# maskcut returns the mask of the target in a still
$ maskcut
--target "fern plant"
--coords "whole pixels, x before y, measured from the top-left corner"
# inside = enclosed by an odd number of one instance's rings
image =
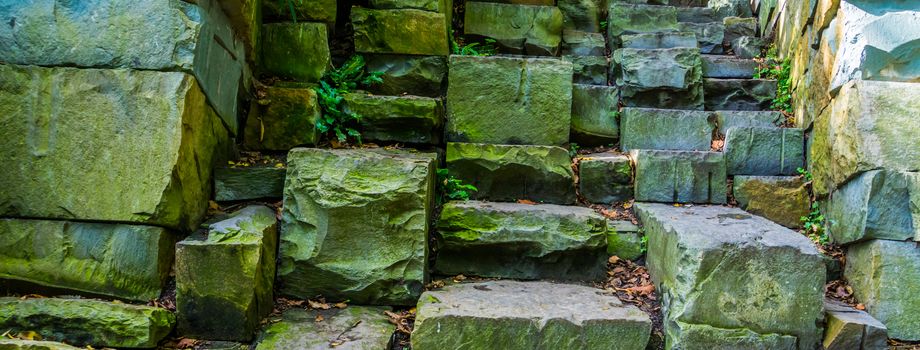
[[[771,104],[771,108],[789,114],[793,113],[792,102],[791,69],[791,62],[788,58],[784,60],[780,60],[777,56],[775,46],[768,50],[765,58],[758,59],[760,66],[755,70],[754,79],[773,79],[777,80],[777,90],[776,95]]]
[[[483,43],[473,42],[466,44],[457,42],[451,33],[450,38],[451,50],[452,54],[457,55],[482,56],[491,56],[496,55],[498,50],[495,44],[497,42],[493,39],[486,38]]]
[[[471,196],[473,192],[477,192],[479,190],[474,185],[467,184],[451,175],[449,173],[447,169],[438,169],[436,173],[437,174],[438,200],[439,203],[444,203],[450,200],[468,200]]]
[[[344,143],[353,138],[357,143],[361,143],[360,133],[356,128],[361,118],[359,114],[347,110],[344,105],[344,95],[360,87],[367,87],[378,83],[382,83],[381,72],[367,72],[365,68],[365,62],[362,56],[354,55],[345,64],[326,73],[321,80],[319,86],[315,89],[322,112],[321,116],[315,123],[317,129],[325,135],[334,135],[338,142]]]
[[[824,226],[825,216],[820,212],[820,203],[816,201],[811,204],[811,210],[807,216],[803,216],[799,219],[804,223],[805,234],[813,241],[821,245],[825,245],[829,243],[829,239]]]

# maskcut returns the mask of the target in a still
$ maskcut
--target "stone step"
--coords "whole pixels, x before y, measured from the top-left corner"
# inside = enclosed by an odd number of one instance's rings
[[[920,278],[920,247],[916,242],[874,239],[848,245],[844,275],[852,288],[857,299],[865,305],[867,312],[887,327],[889,337],[909,341],[920,341],[920,321],[916,316],[920,310],[920,299],[916,298],[917,282]]]
[[[573,30],[564,30],[562,34],[563,46],[563,55],[582,56],[604,56],[606,52],[606,39],[602,33],[592,32],[588,32]]]
[[[694,33],[696,37],[697,43],[701,53],[708,54],[721,54],[723,51],[723,37],[725,28],[722,23],[718,22],[697,23],[693,22],[682,22],[678,24],[679,31]]]
[[[493,349],[516,350],[547,349],[644,349],[649,341],[651,323],[648,315],[632,305],[624,305],[616,296],[606,295],[602,290],[583,286],[542,282],[493,281],[489,282],[451,285],[442,289],[425,292],[420,299],[414,329],[411,336],[412,348],[418,350],[461,349]]]
[[[548,204],[540,205],[471,201],[447,202],[443,207],[437,228],[440,235],[438,253],[434,267],[435,272],[444,275],[465,275],[520,279],[597,280],[605,276],[607,253],[607,229],[605,217],[586,207],[566,206]]]
[[[625,106],[637,107],[665,108],[703,110],[703,83],[700,54],[698,48],[640,49],[622,48],[613,52],[612,79],[621,90],[621,100]]]
[[[716,128],[717,119],[713,112],[689,110],[642,108],[635,108],[625,107],[620,111],[621,125],[620,149],[624,151],[637,149],[678,150],[686,150],[707,151],[711,149],[713,133]]]
[[[773,100],[776,96],[777,86],[777,80],[759,79],[725,79],[705,78],[704,82],[705,106],[706,110],[765,110],[770,109]]]
[[[688,206],[676,207],[666,204],[638,203],[634,206],[648,238],[647,261],[649,272],[661,294],[664,317],[665,337],[669,348],[694,349],[716,348],[733,349],[815,349],[822,333],[818,326],[823,320],[823,286],[825,282],[825,266],[821,255],[810,241],[801,234],[739,209],[720,206]]]
[[[466,4],[464,23],[464,34],[474,37],[492,38],[503,53],[532,55],[537,56],[554,56],[558,54],[561,41],[564,18],[563,14],[557,6],[536,6],[472,1]],[[403,28],[409,32],[414,32],[412,28]]]
[[[586,84],[602,86],[607,86],[607,82],[609,75],[608,69],[609,63],[609,58],[605,56],[583,56],[563,55],[562,60],[567,62],[571,62],[573,71],[572,82],[576,84]]]
[[[728,175],[798,175],[797,169],[804,167],[805,157],[804,150],[805,144],[804,131],[798,128],[756,127],[732,127],[727,130],[724,145],[724,150]]]
[[[626,3],[620,2],[612,2],[608,8],[607,27],[607,37],[611,47],[619,47],[620,37],[625,34],[634,34],[678,31],[678,27],[677,14],[678,10],[676,7]]]
[[[620,37],[621,43],[621,48],[646,49],[654,49],[677,48],[681,47],[686,48],[697,48],[697,36],[692,32],[682,31],[680,32],[668,32],[646,33],[623,35]]]
[[[237,201],[267,198],[281,198],[285,179],[286,167],[277,167],[273,164],[261,165],[226,167],[218,167],[214,169],[215,201]]]
[[[383,82],[371,86],[367,89],[375,94],[396,96],[405,94],[432,97],[440,97],[443,93],[443,83],[447,75],[447,56],[423,56],[380,54],[366,54],[366,70],[370,72],[382,72],[381,78]]]
[[[867,171],[856,176],[830,195],[825,211],[828,221],[826,229],[831,239],[838,244],[847,244],[870,239],[883,239],[899,241],[907,240],[920,241],[920,210],[917,205],[920,201],[920,172],[903,172],[885,169]]]
[[[361,7],[353,7],[350,16],[351,23],[354,29],[354,43],[355,51],[360,53],[422,55],[441,56],[448,55],[450,51],[447,33],[447,21],[444,14],[435,12],[410,9],[369,9]]]
[[[707,7],[679,7],[677,13],[677,18],[679,22],[687,22],[700,23],[717,22],[721,19],[715,14],[713,10]]]
[[[803,178],[799,176],[739,176],[733,178],[732,187],[733,195],[740,208],[753,214],[762,216],[781,225],[794,229],[802,227],[801,217],[807,216],[810,210],[810,194]]]
[[[727,202],[726,171],[723,153],[715,152],[685,151],[651,150],[633,150],[630,155],[635,165],[635,200],[640,201],[674,203],[705,203],[722,204]]]
[[[70,299],[48,298],[23,299],[10,297],[0,299],[0,328],[11,334],[29,331],[37,332],[44,340],[58,341],[79,346],[126,348],[153,348],[170,333],[175,322],[175,316],[167,309],[89,299]]]
[[[849,349],[870,350],[883,350],[888,349],[887,342],[887,327],[864,311],[855,308],[837,301],[826,299],[824,304],[826,313],[826,330],[824,339],[822,344],[825,350],[845,350]]]
[[[521,199],[556,204],[571,204],[575,202],[575,191],[574,172],[571,166],[572,161],[567,150],[556,146],[501,145],[448,142],[446,148],[446,163],[449,174],[467,183],[477,187],[478,191],[472,194],[472,199],[513,202]]]
[[[753,127],[772,128],[777,127],[784,121],[784,117],[782,113],[778,111],[735,111],[721,110],[715,112],[718,122],[719,128],[718,132],[723,136],[727,134],[728,129],[735,127]]]
[[[706,78],[725,78],[748,79],[752,78],[758,66],[757,62],[752,59],[741,59],[736,57],[719,55],[701,55],[702,61],[703,76]]]
[[[757,18],[725,17],[722,22],[724,29],[724,46],[730,46],[732,42],[741,37],[756,37],[757,33]]]
[[[626,155],[609,152],[579,156],[579,179],[578,183],[580,195],[587,201],[591,203],[606,204],[627,201],[633,198],[632,169],[630,160]]]
[[[49,341],[31,340],[10,339],[2,338],[0,341],[0,349],[9,350],[81,350],[81,348],[74,347],[63,343]]]
[[[617,114],[619,102],[619,89],[613,86],[597,85],[573,84],[572,93],[571,131],[570,141],[576,142],[580,145],[604,145],[613,144],[619,137],[619,126]]]
[[[286,151],[297,146],[312,145],[319,141],[320,133],[316,126],[316,122],[321,116],[321,110],[316,92],[312,84],[284,83],[264,88],[266,103],[253,106],[247,118],[244,130],[244,139],[243,146],[250,150],[263,150]]]
[[[396,96],[381,96],[362,93],[351,93],[344,96],[345,104],[345,111],[355,113],[361,116],[359,124],[362,140],[368,141],[393,142],[415,144],[436,144],[440,142],[444,120],[444,110],[442,100],[438,98],[406,95]]]
[[[343,309],[333,308],[326,310],[305,310],[301,308],[292,308],[283,312],[280,319],[267,325],[257,338],[254,350],[307,349],[386,349],[395,328],[388,320],[386,314],[391,308],[387,307],[349,306]]]

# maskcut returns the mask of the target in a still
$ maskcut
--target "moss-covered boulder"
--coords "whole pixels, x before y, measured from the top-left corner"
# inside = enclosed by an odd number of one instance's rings
[[[563,24],[563,14],[556,6],[538,6],[477,2],[468,2],[465,9],[464,34],[494,39],[501,50],[508,53],[541,56],[557,56],[561,39]]]
[[[469,201],[447,202],[442,210],[437,229],[440,235],[437,259],[434,268],[437,273],[448,275],[458,274],[489,277],[524,279],[584,280],[597,280],[605,275],[607,236],[606,219],[591,209],[573,206],[547,205]]]
[[[273,164],[265,166],[256,165],[250,166],[219,167],[214,169],[215,201],[232,201],[251,200],[265,198],[281,198],[283,190],[286,169]]]
[[[631,199],[633,194],[632,175],[632,169],[630,159],[625,155],[610,153],[597,153],[579,157],[579,192],[589,203],[602,203],[607,204]]]
[[[444,111],[441,99],[437,98],[414,96],[379,96],[362,93],[352,93],[345,96],[346,110],[360,115],[360,132],[363,140],[374,141],[428,144],[436,144],[440,141],[443,130]]]
[[[206,232],[199,232],[176,244],[176,301],[178,317],[178,332],[184,336],[199,339],[211,339],[245,341],[250,340],[263,317],[272,310],[277,244],[277,229],[275,211],[265,206],[251,205],[231,214],[229,218],[210,225]]]
[[[79,346],[127,348],[153,348],[170,333],[175,322],[175,316],[167,310],[162,308],[126,304],[87,299],[72,299],[40,298],[36,299],[0,298],[0,328],[15,333],[29,331],[37,332],[43,339],[63,342]]]
[[[9,339],[0,339],[0,349],[7,350],[80,350],[80,348],[75,347],[62,343],[50,341],[31,340]]]
[[[625,48],[614,51],[611,73],[621,91],[621,98],[626,106],[641,107],[699,110],[703,109],[703,92],[702,65],[699,50],[695,48],[641,49],[631,49]]]
[[[619,96],[617,88],[603,85],[594,85],[574,84],[572,90],[572,101],[571,132],[573,139],[584,145],[593,144],[612,144],[619,136],[619,129],[618,112]]]
[[[546,58],[488,57],[460,56],[450,56],[447,101],[447,115],[446,136],[448,141],[509,144],[560,145],[567,143],[570,129],[572,84],[572,63]]]
[[[762,79],[722,79],[706,78],[703,83],[705,95],[705,106],[706,110],[742,110],[751,111],[768,110],[776,96],[777,90],[777,82],[774,80]]]
[[[427,276],[428,230],[434,185],[434,154],[368,149],[333,150],[298,148],[288,154],[288,169],[285,186],[281,236],[279,275],[282,294],[309,299],[322,294],[329,300],[350,300],[355,303],[393,305],[405,305],[413,303],[421,292]]]
[[[571,158],[564,148],[549,146],[498,145],[448,142],[446,149],[446,161],[449,174],[475,187],[479,190],[471,194],[471,198],[494,201],[515,201],[522,199],[557,204],[572,204],[575,200],[574,173],[571,166]]]
[[[319,0],[299,1],[277,0],[260,0],[262,3],[262,10],[263,18],[268,21],[273,21],[288,22],[295,18],[297,22],[303,21],[322,22],[328,24],[331,29],[335,27],[337,12],[337,0]]]
[[[618,47],[620,36],[626,34],[649,33],[674,31],[678,30],[677,12],[677,7],[665,6],[654,6],[643,4],[638,4],[626,2],[615,1],[610,4],[608,9],[607,26],[607,38],[612,47]]]
[[[801,217],[809,215],[810,195],[802,177],[782,176],[735,176],[733,182],[733,195],[740,208],[751,213],[762,216],[781,225],[794,229],[802,227]]]
[[[321,116],[322,112],[317,99],[317,95],[313,87],[307,86],[280,85],[265,88],[265,98],[259,102],[258,106],[252,106],[258,109],[249,114],[244,131],[244,147],[251,150],[287,151],[297,146],[306,145],[312,145],[319,141],[320,133],[316,127],[316,122]]]
[[[205,212],[211,189],[212,164],[225,160],[229,133],[207,102],[194,77],[186,73],[127,70],[109,70],[0,65],[0,156],[10,170],[0,175],[0,215],[6,216],[109,221],[140,223],[187,229],[197,226]]]
[[[716,117],[710,112],[687,110],[641,108],[623,108],[620,114],[621,123],[620,138],[620,146],[622,150],[627,151],[635,149],[690,150],[705,151],[711,149],[713,132],[716,126]]]
[[[262,25],[262,51],[261,68],[265,73],[288,79],[292,79],[305,82],[318,82],[330,67],[331,59],[326,25],[322,23],[297,22],[299,23],[275,23]]]
[[[727,130],[724,145],[727,170],[729,175],[762,175],[766,176],[779,175],[796,175],[798,169],[804,166],[804,133],[802,129],[795,128],[759,127],[733,127]]]
[[[827,202],[826,212],[828,233],[835,243],[844,244],[870,239],[909,240],[920,241],[920,173],[885,170],[872,170],[859,175],[832,193]]]
[[[387,348],[395,327],[389,322],[385,312],[391,309],[387,307],[349,306],[343,309],[317,310],[306,310],[295,308],[285,311],[278,322],[269,324],[258,337],[254,350],[299,349],[321,350],[332,349],[361,350],[378,350]]]
[[[444,14],[414,9],[404,9],[382,10],[353,7],[351,11],[351,22],[354,29],[355,51],[363,53],[425,55],[445,56],[449,54],[449,48],[447,24]]]
[[[635,164],[635,197],[636,201],[692,203],[705,203],[722,204],[727,202],[727,195],[725,161],[722,153],[716,152],[649,150],[633,150],[630,155]]]
[[[443,56],[421,56],[376,54],[366,56],[366,70],[372,72],[381,72],[382,83],[375,84],[367,89],[375,94],[396,96],[405,94],[432,97],[438,97],[443,94],[445,78],[447,77],[447,58]]]
[[[920,248],[916,242],[883,240],[871,240],[849,246],[847,250],[845,276],[851,285],[858,300],[864,304],[868,313],[883,323],[888,329],[888,335],[892,338],[911,341],[920,340],[920,319],[914,316],[920,311],[920,298],[917,298],[918,282],[920,278]]]

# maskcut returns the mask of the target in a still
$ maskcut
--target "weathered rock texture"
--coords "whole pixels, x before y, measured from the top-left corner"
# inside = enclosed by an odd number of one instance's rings
[[[327,350],[335,349],[356,350],[375,350],[387,348],[390,338],[394,331],[394,326],[390,324],[385,313],[391,308],[381,307],[349,306],[344,309],[316,310],[290,309],[284,312],[279,322],[269,325],[261,334],[254,349],[259,350],[294,349]]]
[[[284,78],[307,82],[318,82],[325,72],[330,68],[331,58],[328,43],[328,35],[326,25],[322,23],[297,22],[299,23],[276,23],[264,25],[262,29],[262,68],[264,72]]]
[[[735,176],[733,180],[733,195],[740,208],[756,215],[762,216],[781,225],[791,228],[798,228],[802,226],[801,217],[809,215],[810,195],[802,177],[782,176]]]
[[[684,151],[646,150],[633,150],[630,155],[635,165],[635,200],[640,201],[692,203],[708,203],[721,204],[727,202],[726,173],[723,153],[713,152]]]
[[[400,95],[404,94],[433,97],[441,96],[443,90],[442,86],[447,74],[447,58],[443,56],[426,56],[392,55],[375,54],[366,57],[367,71],[374,72],[383,72],[381,78],[384,82],[370,86],[368,90],[374,93],[384,95]]]
[[[793,128],[733,127],[727,130],[724,142],[724,152],[726,156],[727,169],[728,175],[796,175],[798,169],[804,166],[804,133],[802,129]]]
[[[444,115],[444,111],[441,99],[415,96],[378,96],[359,93],[353,93],[345,96],[346,110],[360,115],[360,130],[362,140],[392,142],[430,144],[437,144],[441,138]]]
[[[619,99],[618,89],[611,86],[574,84],[572,90],[572,103],[571,126],[572,139],[576,140],[585,145],[611,143],[619,137],[618,107]]]
[[[11,339],[0,339],[0,349],[7,350],[80,350],[80,348],[75,347],[62,343],[50,341],[29,340]]]
[[[412,9],[378,10],[353,7],[351,11],[351,21],[354,28],[355,49],[357,52],[387,54],[436,55],[443,56],[449,54],[449,45],[447,35],[447,22],[443,14],[439,13]]]
[[[659,109],[645,108],[623,108],[621,112],[621,135],[620,146],[622,150],[627,151],[634,149],[693,150],[700,151],[710,150],[717,117],[710,112],[687,110]]]
[[[856,298],[866,306],[866,311],[885,325],[888,329],[888,335],[892,338],[912,341],[920,340],[920,319],[914,317],[920,309],[920,299],[916,298],[917,282],[920,277],[920,248],[916,242],[904,242],[885,240],[872,240],[848,246],[845,276],[854,290]]]
[[[246,167],[242,166],[236,167],[219,167],[214,169],[215,201],[229,201],[250,200],[264,198],[282,198],[286,169],[273,164],[269,166],[254,165]]]
[[[464,28],[464,34],[492,38],[501,49],[509,53],[545,56],[553,56],[557,54],[561,40],[563,24],[563,14],[558,7],[550,6],[539,6],[504,4],[480,2],[470,2],[466,4]]]
[[[311,86],[282,86],[271,86],[264,89],[265,95],[264,101],[257,106],[252,106],[258,110],[249,116],[244,131],[244,147],[253,150],[263,150],[286,151],[297,146],[315,144],[319,139],[320,134],[315,125],[321,116],[321,111],[316,93]]]
[[[831,195],[826,208],[828,233],[836,243],[844,244],[867,239],[911,240],[920,240],[920,173],[899,172],[887,170],[874,170],[860,174]]]
[[[610,153],[597,153],[579,157],[579,194],[592,203],[611,203],[621,201],[626,201],[632,198],[633,191],[632,180],[632,169],[630,159],[625,155]]]
[[[836,301],[826,300],[825,305],[826,315],[825,319],[826,327],[825,337],[822,343],[825,350],[845,350],[849,349],[866,350],[883,350],[888,349],[887,340],[887,327],[864,311],[858,310],[851,306]]]
[[[700,52],[695,48],[641,49],[631,49],[625,48],[616,50],[613,54],[613,60],[617,67],[611,71],[617,84],[621,90],[621,98],[626,106],[661,108],[703,110],[703,85]]]

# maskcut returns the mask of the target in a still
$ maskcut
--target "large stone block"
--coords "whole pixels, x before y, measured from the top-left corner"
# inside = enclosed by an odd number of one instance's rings
[[[810,241],[801,234],[739,209],[719,206],[692,206],[676,207],[666,204],[638,203],[634,206],[648,238],[647,261],[650,275],[661,293],[664,316],[666,348],[681,349],[726,348],[815,349],[822,333],[818,325],[823,318],[823,288],[825,281],[825,266],[821,255]]]
[[[501,50],[509,53],[542,56],[555,56],[558,52],[563,26],[563,15],[559,8],[552,6],[540,6],[518,5],[478,2],[467,2],[465,11],[464,34],[494,39]]]
[[[601,18],[600,20],[601,9],[606,3],[606,1],[590,0],[560,0],[557,5],[563,14],[564,20],[563,24],[564,28],[578,30],[588,32],[600,32],[601,26]]]
[[[173,245],[175,240],[173,234],[162,228],[149,226],[41,220],[11,219],[1,219],[0,224],[0,278],[77,291],[93,295],[105,295],[137,301],[146,301],[157,298],[167,278],[173,258]]]
[[[607,33],[608,41],[612,47],[618,47],[619,37],[624,34],[652,33],[659,32],[678,31],[677,12],[677,8],[669,6],[654,6],[642,4],[636,4],[613,1],[608,8],[607,27]]]
[[[229,218],[210,225],[207,231],[194,234],[176,244],[176,302],[178,315],[178,332],[184,336],[200,339],[247,341],[251,339],[262,318],[273,309],[273,289],[278,238],[275,211],[265,206],[251,205],[231,214]]]
[[[320,23],[297,22],[299,23],[284,23],[264,24],[262,30],[262,54],[261,67],[266,73],[289,79],[307,82],[318,82],[331,66],[331,59],[326,24]]]
[[[679,23],[679,31],[692,33],[695,35],[697,44],[700,49],[701,53],[708,54],[719,54],[723,52],[722,44],[724,39],[724,32],[726,29],[721,23],[715,22],[708,23]]]
[[[764,128],[777,127],[784,121],[784,117],[782,113],[778,111],[740,111],[723,110],[715,112],[718,122],[720,135],[726,135],[729,129],[735,127],[760,127]]]
[[[573,66],[573,83],[578,84],[583,84],[603,86],[607,86],[609,59],[605,56],[572,56],[566,55],[561,57],[564,61],[571,62]]]
[[[349,300],[355,303],[394,305],[412,304],[421,292],[427,277],[428,230],[434,185],[434,154],[368,149],[333,150],[298,148],[288,154],[288,172],[286,177],[278,273],[283,294],[307,299],[322,294],[330,300]]]
[[[349,306],[344,309],[316,310],[304,310],[296,307],[285,311],[278,322],[268,325],[260,336],[253,350],[306,349],[343,349],[366,350],[386,349],[394,330],[385,313],[391,309],[387,307]]]
[[[566,29],[562,33],[562,39],[564,44],[563,49],[563,55],[578,56],[605,56],[606,48],[606,41],[603,33],[593,32],[588,32]]]
[[[516,201],[521,199],[558,204],[570,204],[575,202],[574,172],[571,167],[571,158],[564,148],[549,146],[500,145],[461,143],[448,143],[446,148],[446,163],[451,175],[477,187],[478,191],[472,194],[472,198],[493,201]]]
[[[920,248],[916,242],[904,242],[885,240],[872,240],[849,246],[847,250],[845,276],[854,290],[855,297],[866,306],[867,312],[887,327],[889,337],[897,339],[912,341],[920,340],[920,319],[914,316],[920,311],[920,298],[917,298],[918,282],[920,278]]]
[[[381,72],[382,83],[375,84],[367,89],[375,94],[396,96],[405,94],[432,97],[442,96],[444,81],[447,75],[447,58],[443,56],[420,56],[398,55],[385,55],[377,54],[366,56],[366,69],[370,72]]]
[[[387,54],[429,55],[445,56],[449,54],[449,50],[447,22],[444,15],[440,13],[411,9],[378,10],[353,7],[351,11],[351,22],[354,28],[355,51],[364,53]]]
[[[715,55],[702,55],[702,62],[703,76],[706,78],[732,78],[745,79],[752,78],[758,66],[757,62],[751,59],[740,59],[729,56]]]
[[[80,350],[80,348],[75,347],[62,343],[49,341],[31,340],[9,339],[0,339],[0,349],[9,350]]]
[[[446,136],[448,141],[509,144],[559,145],[567,143],[570,129],[572,98],[572,64],[558,59],[534,58],[451,56],[448,83]]]
[[[723,18],[724,34],[724,44],[727,46],[737,39],[743,37],[755,37],[757,34],[757,20],[753,18],[729,17]]]
[[[588,208],[547,204],[541,205],[470,201],[445,203],[438,224],[438,231],[440,235],[438,255],[434,268],[440,274],[526,279],[583,280],[596,280],[605,276],[607,237],[606,218]]]
[[[621,114],[621,129],[620,146],[623,151],[639,149],[688,150],[706,151],[711,149],[712,138],[716,125],[716,116],[711,112],[684,110],[641,108],[623,108]]]
[[[610,86],[574,84],[572,90],[572,102],[571,131],[573,138],[581,144],[610,144],[619,137],[618,109],[619,99],[618,89]]]
[[[724,146],[728,175],[797,175],[797,169],[804,166],[804,133],[802,129],[793,128],[761,127],[732,127],[727,130]]]
[[[268,166],[257,165],[232,167],[218,167],[214,169],[215,201],[231,201],[252,200],[266,198],[282,198],[286,169],[272,164]]]
[[[288,22],[296,19],[297,22],[303,21],[322,22],[328,24],[331,29],[335,27],[337,12],[337,0],[318,0],[300,1],[278,0],[261,0],[263,5],[262,10],[264,19],[272,21]]]
[[[681,32],[663,32],[647,33],[624,35],[620,36],[621,44],[621,48],[646,49],[652,49],[675,48],[681,47],[686,48],[697,48],[697,35],[691,32],[683,31]]]
[[[850,306],[836,301],[826,300],[825,305],[826,315],[825,319],[826,329],[825,336],[822,344],[825,350],[847,350],[851,349],[862,350],[883,350],[888,349],[887,340],[887,328],[880,322],[864,311],[858,310]]]
[[[441,99],[436,98],[413,96],[379,96],[360,93],[352,93],[345,96],[346,110],[362,116],[359,121],[362,140],[375,141],[427,144],[436,144],[440,141],[444,122],[444,112]]]
[[[698,203],[708,203],[721,204],[727,202],[727,195],[725,161],[722,153],[712,152],[644,150],[634,150],[630,153],[635,164],[635,197],[636,201]]]
[[[673,48],[669,49],[617,49],[612,56],[615,68],[611,70],[617,85],[621,90],[621,96],[626,106],[680,109],[703,109],[703,84],[700,53],[697,48]]]
[[[319,141],[320,133],[315,124],[322,114],[316,93],[311,86],[290,86],[280,85],[264,88],[265,97],[261,103],[251,107],[259,109],[249,115],[244,131],[244,147],[251,150],[263,150],[286,151],[297,146],[306,145],[313,145]]]
[[[733,195],[740,208],[756,215],[762,216],[781,225],[794,229],[802,226],[801,217],[808,215],[810,206],[810,194],[801,177],[783,176],[735,176],[733,180]]]
[[[88,299],[68,299],[48,298],[24,299],[8,297],[0,299],[0,327],[12,334],[30,331],[38,333],[42,339],[64,342],[81,346],[128,348],[153,348],[170,333],[175,322],[175,316],[169,311],[163,308],[117,303]]]
[[[639,226],[626,219],[621,221],[608,221],[608,233],[607,240],[608,246],[607,251],[609,255],[629,260],[636,260],[645,254],[645,245],[642,241],[642,235]]]
[[[777,88],[777,82],[774,80],[758,79],[720,79],[704,78],[705,102],[705,106],[706,110],[743,110],[754,111],[770,109],[771,104],[776,96]]]
[[[827,228],[830,236],[837,244],[845,244],[868,239],[909,240],[920,240],[920,173],[902,172],[883,170],[872,170],[859,175],[832,193],[827,203]]]
[[[187,229],[195,228],[205,212],[211,189],[212,166],[226,155],[229,144],[227,131],[207,102],[194,77],[185,73],[126,70],[109,70],[0,65],[0,156],[11,169],[0,175],[0,215],[25,217],[132,222]]]
[[[633,191],[632,180],[632,164],[626,155],[610,153],[595,153],[579,157],[579,192],[589,203],[596,203],[609,204],[615,202],[627,201],[632,198]]]
[[[443,289],[425,292],[419,302],[415,327],[411,338],[413,350],[456,349],[460,348],[521,350],[538,349],[616,349],[633,350],[645,349],[651,330],[649,316],[632,305],[625,305],[617,298],[590,287],[542,282],[493,281],[489,282],[452,285]]]

